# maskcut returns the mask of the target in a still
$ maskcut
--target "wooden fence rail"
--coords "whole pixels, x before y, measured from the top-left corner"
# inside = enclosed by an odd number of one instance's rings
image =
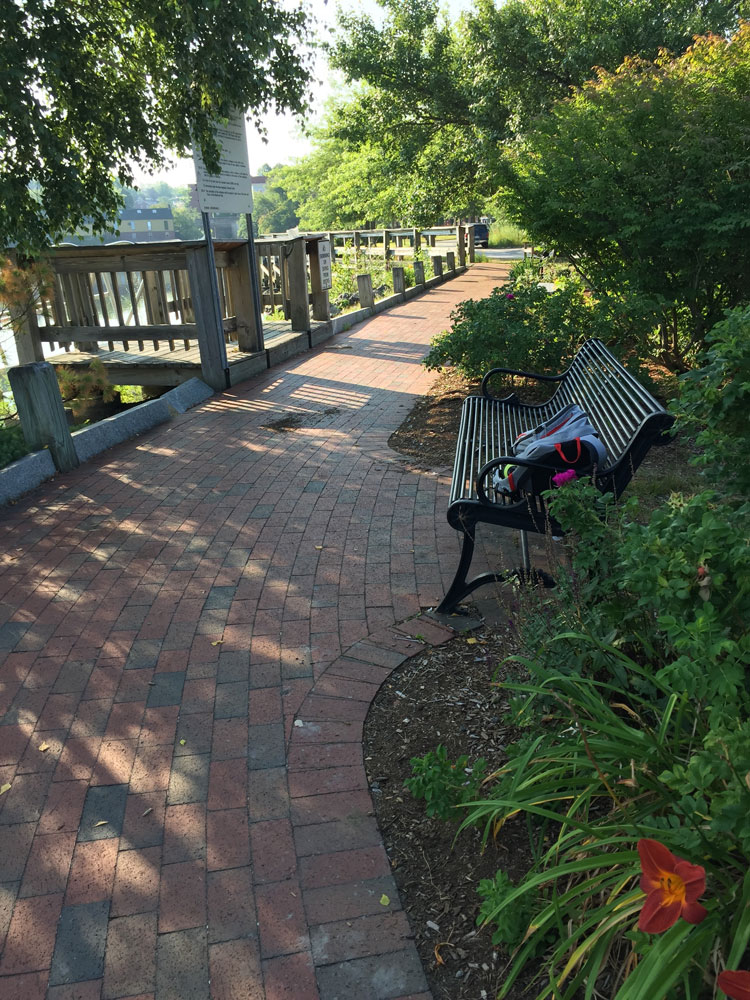
[[[182,378],[174,365],[199,364],[205,380],[220,389],[227,374],[226,344],[242,357],[252,357],[265,351],[263,328],[257,329],[252,294],[251,267],[255,265],[262,306],[267,312],[282,313],[294,333],[310,331],[312,321],[330,320],[329,295],[321,280],[319,247],[329,239],[332,254],[347,255],[351,249],[364,250],[397,264],[425,246],[429,255],[457,256],[460,266],[473,257],[473,226],[426,229],[384,229],[301,234],[264,235],[254,241],[255,252],[252,266],[246,240],[214,241],[214,253],[219,302],[220,326],[213,298],[210,266],[204,240],[137,244],[126,242],[98,246],[54,247],[49,255],[53,276],[50,292],[26,316],[14,335],[20,365],[42,361],[60,351],[74,364],[88,364],[91,355],[107,351],[121,381],[133,384],[159,384],[155,362],[171,365],[170,385]],[[135,368],[148,360],[153,370],[136,382]],[[422,266],[414,270],[419,284],[424,282]]]

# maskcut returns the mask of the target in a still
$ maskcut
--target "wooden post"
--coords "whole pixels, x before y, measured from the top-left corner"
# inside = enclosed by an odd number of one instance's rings
[[[436,234],[432,234],[428,236],[429,242],[429,246],[431,247],[435,247],[436,245]]]
[[[466,264],[466,253],[465,240],[466,230],[464,226],[459,225],[457,228],[458,250],[458,258],[459,266],[464,267]]]
[[[227,386],[227,367],[223,325],[219,323],[219,318],[214,301],[214,288],[210,272],[208,252],[206,246],[186,250],[188,272],[201,364],[202,379],[216,391],[223,391]]]
[[[329,290],[322,287],[321,280],[318,248],[319,244],[317,240],[310,244],[309,259],[309,265],[312,296],[312,312],[314,320],[326,321],[330,319]],[[329,238],[332,248],[332,239],[329,233]],[[331,255],[333,261],[333,249]]]
[[[414,266],[415,284],[425,284],[424,262],[418,260],[414,262]]]
[[[390,240],[390,235],[388,230],[384,229],[382,232],[383,240],[383,246],[384,260],[387,261],[390,256],[389,248]]]
[[[286,242],[282,246],[283,261],[287,278],[287,287],[290,306],[290,316],[293,331],[308,331],[310,327],[305,241],[304,237],[300,236]]]
[[[405,274],[403,266],[394,266],[392,270],[393,288],[394,294],[405,294]]]
[[[454,251],[446,251],[446,263],[447,269],[451,271],[455,271],[455,255]]]
[[[368,273],[357,275],[357,281],[360,303],[361,307],[374,308],[374,299],[371,275]]]
[[[262,350],[262,339],[257,328],[250,269],[250,259],[247,246],[237,248],[229,253],[230,265],[225,269],[235,313],[237,328],[237,340],[239,350],[246,353],[254,353]]]
[[[412,238],[413,252],[415,256],[419,252],[421,245],[421,234],[418,229],[414,228],[412,231]]]
[[[470,263],[475,263],[475,247],[474,236],[475,230],[473,224],[468,227],[468,255]]]
[[[36,313],[33,303],[27,309],[19,311],[11,309],[10,316],[19,364],[25,365],[44,360]]]
[[[48,446],[56,468],[62,472],[68,471],[80,465],[68,425],[54,369],[48,362],[36,362],[19,367],[9,368],[8,375],[25,440],[34,452]]]
[[[439,254],[431,257],[432,264],[433,268],[433,272],[435,276],[441,276],[443,273],[442,258]]]

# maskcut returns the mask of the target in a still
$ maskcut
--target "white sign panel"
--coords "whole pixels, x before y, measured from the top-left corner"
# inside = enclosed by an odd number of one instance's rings
[[[332,265],[331,244],[329,240],[320,240],[318,243],[318,255],[320,275],[321,290],[330,290],[332,287]]]
[[[215,138],[220,147],[220,174],[211,174],[207,171],[199,149],[195,147],[193,155],[196,175],[199,204],[202,212],[215,212],[235,214],[252,213],[252,188],[246,137],[244,113],[238,112],[225,123],[217,123],[215,127]]]

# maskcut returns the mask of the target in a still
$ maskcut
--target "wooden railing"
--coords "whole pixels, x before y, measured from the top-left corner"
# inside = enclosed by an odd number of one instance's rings
[[[424,228],[405,227],[397,228],[335,230],[302,233],[307,239],[325,238],[330,240],[333,255],[351,250],[358,253],[363,249],[388,259],[412,256],[423,247],[440,247],[445,250],[452,250],[456,253],[460,266],[464,266],[466,259],[473,263],[475,258],[474,239],[474,224],[439,226]],[[283,238],[281,233],[268,236],[261,235],[260,240]]]
[[[127,352],[132,344],[142,351],[147,340],[157,351],[163,346],[175,351],[178,340],[185,350],[198,341],[197,304],[193,289],[208,266],[206,250],[203,240],[189,243],[115,244],[100,247],[54,248],[51,256],[54,278],[52,295],[42,302],[36,317],[36,333],[40,341],[69,351],[74,346],[83,351],[97,351],[100,343],[106,343],[111,351],[117,342]],[[256,329],[251,297],[244,290],[249,284],[249,264],[246,242],[214,244],[221,315],[225,333],[237,342],[242,351],[252,352],[262,349],[262,339]]]
[[[137,244],[124,242],[100,246],[62,246],[51,249],[49,260],[53,273],[51,292],[28,314],[14,336],[20,365],[41,361],[54,351],[96,353],[106,349],[134,354],[157,352],[159,357],[199,349],[202,375],[214,388],[222,387],[227,377],[226,343],[232,343],[244,357],[265,350],[262,324],[257,324],[247,240],[217,241],[213,244],[219,303],[218,311],[206,244],[204,240]],[[442,274],[442,256],[449,271],[473,257],[473,227],[454,226],[429,229],[390,229],[262,236],[255,241],[255,262],[261,309],[281,311],[295,333],[311,330],[311,320],[330,320],[329,293],[322,288],[317,250],[322,239],[330,239],[334,256],[364,250],[375,256],[381,253],[394,264],[425,247],[424,257],[432,256],[434,274]],[[423,263],[417,260],[415,267],[423,276]]]

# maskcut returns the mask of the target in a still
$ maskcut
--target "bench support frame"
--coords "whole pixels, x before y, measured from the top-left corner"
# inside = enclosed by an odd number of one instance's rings
[[[463,539],[460,560],[453,580],[441,603],[434,610],[439,614],[456,614],[459,603],[480,587],[490,583],[507,583],[513,581],[521,583],[541,584],[549,589],[555,586],[555,581],[550,575],[539,569],[531,568],[527,531],[521,529],[520,538],[522,566],[501,573],[485,572],[467,581],[468,573],[472,562],[475,545],[476,521],[463,527]]]

